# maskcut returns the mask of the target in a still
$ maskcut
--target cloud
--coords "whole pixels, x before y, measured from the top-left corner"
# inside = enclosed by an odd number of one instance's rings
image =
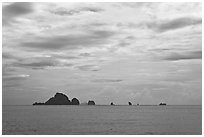
[[[201,18],[191,17],[183,17],[179,18],[176,18],[171,20],[161,21],[154,22],[150,23],[147,23],[148,28],[150,28],[158,32],[164,32],[173,30],[182,28],[193,25],[202,24],[202,20]]]
[[[94,7],[83,7],[82,10],[83,11],[95,12],[99,12],[104,11],[102,8]]]
[[[96,79],[91,81],[93,82],[106,83],[111,83],[114,82],[112,83],[118,82],[122,82],[124,80],[118,79]]]
[[[33,68],[37,67],[47,67],[56,66],[57,64],[58,63],[53,60],[52,61],[50,60],[42,60],[40,61],[36,61],[28,63],[19,63],[20,67],[21,66],[35,67]]]
[[[92,55],[89,53],[80,53],[79,56],[86,57],[90,57]]]
[[[11,53],[7,52],[2,52],[2,59],[13,59],[14,57]]]
[[[130,42],[120,42],[117,46],[121,47],[125,47],[131,44]]]
[[[108,31],[102,30],[104,31],[99,30],[97,31],[92,31],[89,33],[85,35],[80,34],[76,35],[64,35],[48,37],[43,37],[37,38],[34,40],[30,42],[22,42],[20,46],[31,48],[49,50],[56,50],[64,48],[71,49],[76,49],[80,48],[84,46],[91,47],[89,46],[94,46],[104,44],[108,42],[109,38],[116,34],[114,31]]]
[[[92,22],[94,23],[87,24],[85,27],[93,26],[96,27],[108,26],[109,24],[108,23],[100,22]]]
[[[30,76],[31,75],[23,74],[9,74],[11,75],[6,75],[2,76],[2,87],[5,88],[10,88],[14,87],[16,90],[16,88],[22,86],[20,85],[24,84],[24,81],[28,79]]]
[[[19,61],[12,64],[13,66],[26,68],[27,66],[27,68],[38,69],[45,69],[51,67],[66,67],[64,66],[69,67],[74,65],[71,63],[63,62],[59,59],[54,58],[50,57],[32,57],[34,58],[29,58],[23,59]]]
[[[70,55],[62,54],[52,54],[52,57],[60,59],[64,59],[68,60],[79,59],[79,57]]]
[[[50,11],[52,13],[56,15],[63,16],[71,16],[82,13],[83,12],[93,12],[94,13],[103,11],[103,9],[95,7],[83,7],[76,9],[71,9],[71,10],[66,8],[60,7],[62,8],[58,8],[54,10]]]
[[[4,76],[3,79],[13,79],[26,78],[30,76],[31,75],[24,74],[20,74],[22,75],[14,75]]]
[[[150,7],[150,6],[155,4],[156,3],[148,2],[124,2],[120,4],[124,5],[122,6],[126,6],[132,8],[137,8]],[[159,4],[158,2],[157,4]]]
[[[81,11],[73,10],[68,10],[64,8],[59,8],[50,12],[56,15],[65,16],[70,16],[80,12]]]
[[[32,12],[33,12],[33,5],[32,3],[24,2],[15,2],[17,3],[13,3],[6,5],[4,5],[2,9],[2,19],[3,17],[2,21],[3,25],[7,25],[14,21],[15,21],[16,18],[23,15],[28,14]]]
[[[83,65],[75,67],[83,71],[99,71],[100,70],[99,66],[95,65]]]
[[[69,67],[74,65],[72,62],[78,59],[80,59],[80,57],[71,55],[68,55],[64,53],[51,53],[35,55],[36,54],[29,54],[15,55],[11,52],[2,52],[2,54],[3,64],[2,64],[6,71],[8,71],[7,68],[14,67],[14,68],[18,67],[23,68],[42,69],[50,68],[50,67],[54,68],[59,67]]]
[[[28,78],[30,77],[30,75],[24,74],[16,75],[18,74],[10,74],[12,75],[7,75],[2,77],[2,86],[5,87],[10,87],[8,88],[13,87],[17,87],[21,84],[24,84],[22,82]]]
[[[189,52],[179,53],[174,52],[176,53],[172,53],[164,58],[164,60],[174,61],[185,60],[198,59],[202,59],[202,51],[187,51]]]

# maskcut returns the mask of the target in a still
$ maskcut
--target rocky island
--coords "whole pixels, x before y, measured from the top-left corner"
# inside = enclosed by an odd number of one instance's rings
[[[110,105],[115,105],[112,101]]]
[[[128,105],[132,105],[132,103],[130,102],[128,102]]]
[[[78,99],[76,98],[74,98],[70,101],[68,97],[64,94],[62,93],[56,93],[54,97],[52,97],[47,101],[44,103],[40,103],[36,102],[32,105],[79,105],[80,103]]]
[[[89,100],[88,103],[88,105],[95,105],[95,102],[91,100]]]
[[[161,103],[158,105],[162,106],[166,106],[166,103]]]

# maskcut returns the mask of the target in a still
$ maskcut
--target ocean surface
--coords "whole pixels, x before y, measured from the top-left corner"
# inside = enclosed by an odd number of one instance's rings
[[[53,135],[60,134],[64,135],[69,134],[76,134],[85,135],[89,134],[100,135],[124,135],[132,135],[130,134],[141,135],[145,134],[147,135],[156,134],[171,135],[190,134],[188,135],[197,134],[202,134],[202,106],[2,106],[2,135],[8,134],[19,135],[24,134]]]

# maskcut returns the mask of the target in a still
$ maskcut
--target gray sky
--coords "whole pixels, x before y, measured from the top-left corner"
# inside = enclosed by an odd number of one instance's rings
[[[111,101],[117,104],[127,104],[128,100],[134,104],[138,103],[143,104],[157,104],[162,101],[171,104],[202,104],[202,10],[201,3],[3,3],[3,13],[2,17],[3,29],[2,71],[3,89],[3,105],[22,104],[31,104],[36,101],[43,102],[47,100],[57,92],[64,92],[70,99],[76,96],[82,103],[92,99],[98,104],[110,104]]]

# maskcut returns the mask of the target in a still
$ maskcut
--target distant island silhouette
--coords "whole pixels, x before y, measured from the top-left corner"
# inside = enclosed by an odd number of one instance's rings
[[[95,105],[95,102],[91,100],[89,100],[88,103],[88,105]]]
[[[71,100],[69,100],[68,96],[65,95],[65,94],[57,92],[54,96],[55,97],[52,97],[45,102],[46,103],[36,102],[32,104],[35,105],[80,105],[80,101],[76,98],[74,98]],[[83,104],[88,105],[96,105],[94,101],[93,100],[89,100],[88,103],[82,103],[83,106]],[[168,104],[164,103],[160,102],[162,103],[158,104],[162,106],[166,105]],[[115,104],[112,102],[109,104],[114,106]],[[130,102],[128,102],[128,105],[132,105],[132,103]],[[139,106],[139,104],[136,105]]]
[[[80,103],[78,99],[77,98],[73,98],[70,102],[69,98],[64,94],[62,93],[56,93],[54,97],[52,97],[47,101],[44,103],[40,103],[36,102],[32,105],[80,105]]]
[[[158,105],[162,105],[162,106],[167,104],[165,103],[161,103]]]
[[[112,101],[110,105],[115,105]]]

